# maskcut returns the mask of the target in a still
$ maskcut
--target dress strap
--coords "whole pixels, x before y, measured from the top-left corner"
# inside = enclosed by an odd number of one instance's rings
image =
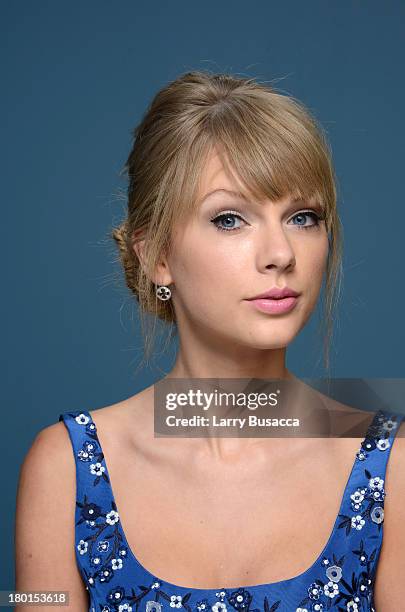
[[[345,489],[340,510],[336,522],[332,539],[336,548],[342,556],[341,560],[346,558],[351,564],[355,558],[364,573],[364,588],[371,589],[374,583],[383,537],[384,503],[386,492],[384,487],[386,470],[392,446],[401,423],[405,416],[385,410],[379,410],[375,414],[358,451],[357,451],[353,467]]]
[[[344,528],[348,536],[354,527],[354,532],[370,525],[377,528],[376,535],[380,536],[384,515],[384,499],[386,495],[384,485],[387,466],[392,446],[401,423],[405,416],[385,410],[378,410],[374,415],[359,449],[356,453],[354,464],[344,492],[340,516],[342,520],[338,526],[340,530]],[[369,530],[364,529],[364,534]]]
[[[384,410],[378,410],[375,414],[368,428],[364,439],[359,449],[356,454],[356,460],[368,471],[375,471],[380,473],[381,477],[385,477],[386,470],[392,446],[396,435],[402,422],[405,418],[405,414],[401,414]]]
[[[76,495],[78,501],[84,498],[89,491],[91,492],[92,501],[98,503],[104,507],[111,507],[112,493],[110,482],[104,459],[104,454],[98,439],[96,425],[92,419],[90,413],[85,410],[80,411],[60,413],[59,421],[63,421],[67,427],[72,445],[76,466]],[[104,486],[98,486],[102,484],[103,482]]]
[[[87,410],[71,412],[66,412],[59,415],[59,421],[63,421],[68,430],[73,450],[76,467],[75,545],[75,553],[77,564],[85,585],[91,596],[97,598],[98,588],[96,581],[98,575],[100,584],[110,580],[115,567],[121,567],[122,559],[127,555],[127,548],[122,544],[123,536],[120,531],[119,524],[119,518],[102,449],[97,434],[97,427]]]

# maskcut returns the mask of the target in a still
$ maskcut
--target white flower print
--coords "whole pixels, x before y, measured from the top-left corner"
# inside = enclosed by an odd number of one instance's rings
[[[375,506],[372,510],[370,515],[372,520],[372,521],[378,524],[382,523],[384,519],[384,511],[383,507],[379,506]]]
[[[300,607],[296,609],[296,612],[308,612],[308,609],[306,608],[302,608]]]
[[[96,566],[100,564],[101,562],[101,558],[99,557],[93,557],[91,560],[92,564]]]
[[[390,446],[390,443],[388,439],[379,439],[376,444],[377,448],[382,451],[383,451],[387,450]]]
[[[78,549],[81,555],[82,555],[86,553],[88,549],[88,542],[87,542],[82,539],[81,539],[77,545],[77,549]]]
[[[112,567],[112,569],[116,570],[118,569],[122,569],[123,565],[122,559],[113,558],[111,561]]]
[[[382,491],[383,489],[384,480],[381,478],[377,476],[369,479],[369,486],[372,491],[377,490]]]
[[[90,453],[86,450],[82,449],[80,449],[77,454],[80,460],[84,461],[88,461],[89,459],[93,458],[94,454],[92,453]]]
[[[337,582],[341,579],[342,575],[342,570],[339,566],[335,565],[334,565],[327,568],[326,573],[328,579],[333,582]]]
[[[376,501],[381,501],[384,499],[385,495],[385,491],[375,490],[372,495],[373,499]]]
[[[113,510],[111,510],[106,516],[106,522],[111,525],[113,525],[118,522],[119,518],[119,515],[117,511]]]
[[[310,598],[315,600],[319,599],[320,596],[322,592],[322,586],[315,582],[313,584],[312,582],[308,589],[308,594]]]
[[[382,424],[382,428],[386,431],[390,432],[394,430],[398,425],[398,423],[389,418],[385,420],[384,420]]]
[[[362,503],[365,498],[366,489],[362,488],[359,487],[354,493],[350,495],[350,499],[352,500],[351,505],[353,509],[353,510],[358,511],[362,508]]]
[[[346,608],[347,612],[359,612],[358,603],[360,601],[358,597],[355,597],[355,600],[352,600],[348,602]]]
[[[161,612],[162,608],[162,604],[159,603],[159,602],[151,600],[150,600],[146,602],[146,612]]]
[[[226,604],[224,602],[220,601],[221,602],[216,602],[212,607],[212,612],[218,612],[223,611],[221,612],[226,612],[227,608]]]
[[[108,551],[109,547],[109,543],[108,540],[102,540],[98,543],[97,548],[97,550],[100,552],[104,552]]]
[[[360,589],[361,593],[367,592],[370,588],[372,580],[369,578],[367,580],[367,585],[363,583],[363,584],[360,585]],[[357,602],[360,599],[356,598],[355,598]]]
[[[100,582],[104,582],[109,580],[111,576],[112,573],[110,569],[106,568],[98,571],[100,572],[99,577]]]
[[[118,608],[118,612],[132,612],[132,607],[127,603],[123,603],[125,604],[119,604]]]
[[[104,471],[105,471],[105,467],[99,462],[90,465],[90,469],[91,473],[97,476],[101,476]]]
[[[356,505],[357,504],[361,504],[361,503],[364,499],[365,489],[358,489],[355,493],[351,494],[350,497]]]
[[[364,461],[367,457],[367,453],[362,449],[359,449],[356,454],[356,456],[360,461]]]
[[[372,451],[375,443],[371,440],[367,439],[364,443],[365,450],[367,450]],[[367,456],[367,451],[366,454],[365,452],[366,456]]]
[[[78,424],[85,425],[90,421],[89,417],[82,413],[79,414],[79,415],[75,417],[75,420]]]
[[[173,595],[171,596],[170,597],[170,606],[173,607],[178,607],[178,608],[182,606],[182,596],[178,595]]]
[[[357,530],[361,530],[365,523],[365,521],[362,517],[361,515],[356,515],[351,518],[351,524],[352,528],[356,528]]]
[[[335,597],[338,593],[339,592],[339,588],[337,584],[335,582],[329,581],[328,583],[324,585],[324,594],[331,598]]]
[[[160,582],[157,581],[155,582],[151,585],[151,589],[158,589],[160,586]]]

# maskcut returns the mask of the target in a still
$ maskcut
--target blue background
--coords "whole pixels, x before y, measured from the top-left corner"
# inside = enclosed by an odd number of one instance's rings
[[[333,377],[404,377],[403,271],[404,87],[403,72],[405,7],[398,2],[239,2],[205,3],[87,0],[87,2],[3,1],[1,5],[2,143],[2,298],[1,302],[2,338],[2,518],[0,522],[3,561],[0,588],[14,588],[13,537],[16,487],[20,465],[38,430],[57,421],[61,412],[83,408],[92,410],[122,400],[152,383],[171,367],[174,353],[156,360],[156,367],[134,373],[143,349],[135,306],[124,284],[109,231],[123,217],[125,180],[118,176],[130,148],[130,132],[159,88],[185,71],[195,69],[237,73],[275,82],[277,87],[303,101],[314,112],[327,131],[332,146],[339,186],[339,207],[344,229],[344,284],[332,357]],[[288,367],[298,376],[323,376],[322,366],[316,367],[321,344],[315,338],[316,315],[288,351]]]

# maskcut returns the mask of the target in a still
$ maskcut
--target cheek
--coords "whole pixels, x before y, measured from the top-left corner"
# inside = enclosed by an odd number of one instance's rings
[[[190,234],[190,239],[182,242],[181,248],[174,254],[173,261],[169,263],[176,283],[180,290],[189,293],[202,288],[208,294],[216,293],[217,299],[221,298],[218,290],[233,286],[236,290],[238,282],[240,286],[243,271],[246,266],[246,255],[243,248],[235,248],[234,244],[221,244],[216,240],[209,240],[199,241],[197,237],[193,240]]]
[[[323,277],[326,269],[328,250],[328,243],[327,238],[318,244],[314,244],[311,248],[306,250],[306,252],[302,254],[301,263],[301,267],[303,274],[304,287],[305,285],[309,293],[314,300],[318,297],[322,284]]]
[[[323,240],[320,243],[319,247],[317,250],[316,255],[313,259],[313,265],[315,272],[322,276],[326,269],[329,248],[329,244],[328,239],[326,233]]]
[[[180,320],[185,314],[189,319],[218,332],[224,333],[230,322],[229,310],[236,307],[232,321],[232,327],[236,323],[235,318],[238,311],[237,307],[240,300],[246,297],[246,281],[248,274],[246,267],[246,256],[233,246],[221,244],[217,241],[206,240],[202,241],[197,239],[188,240],[179,247],[173,257],[171,269],[176,288],[177,314]]]

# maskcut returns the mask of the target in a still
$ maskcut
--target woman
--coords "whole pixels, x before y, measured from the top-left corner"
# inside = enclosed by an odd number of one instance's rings
[[[402,609],[405,601],[403,578],[405,541],[404,446],[400,438],[390,452],[402,417],[381,412],[371,416],[365,439],[202,437],[154,438],[153,415],[154,385],[115,405],[89,412],[84,408],[61,414],[58,423],[39,432],[24,462],[19,485],[16,534],[17,556],[17,589],[56,589],[69,591],[71,610],[120,610],[256,611],[375,610],[386,612]],[[329,344],[341,270],[341,230],[337,211],[334,173],[326,139],[314,118],[299,102],[251,79],[195,71],[183,75],[158,93],[134,134],[134,143],[125,167],[128,174],[128,217],[114,231],[129,287],[139,301],[146,359],[151,353],[157,318],[167,322],[178,335],[179,348],[174,367],[165,378],[245,378],[297,380],[286,366],[286,350],[312,315],[325,279],[325,365],[329,367]],[[385,492],[389,488],[384,543],[381,551]],[[253,299],[272,289],[276,298]]]

